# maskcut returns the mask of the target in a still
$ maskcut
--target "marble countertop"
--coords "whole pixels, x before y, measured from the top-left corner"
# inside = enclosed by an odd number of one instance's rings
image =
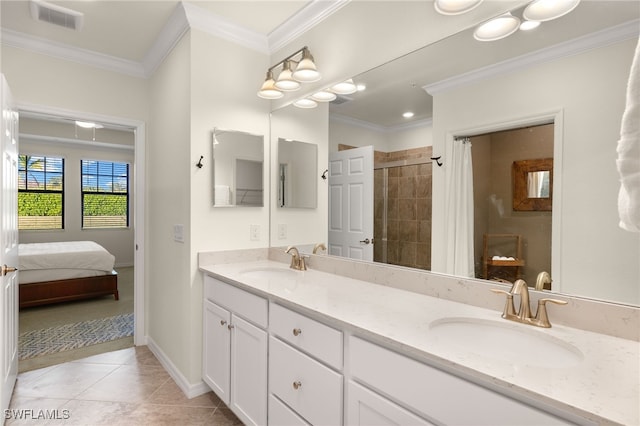
[[[287,264],[270,260],[199,266],[201,271],[271,299],[316,315],[326,322],[345,328],[360,336],[368,337],[400,352],[420,359],[471,380],[529,401],[538,401],[549,407],[572,413],[600,424],[608,423],[630,425],[640,425],[640,343],[633,341],[558,325],[545,329],[503,320],[499,312],[374,284],[316,270],[298,271],[290,270]],[[550,364],[534,357],[511,360],[507,350],[496,346],[494,354],[473,350],[466,341],[459,345],[441,341],[433,331],[434,324],[453,318],[484,322],[498,321],[511,331],[520,331],[531,334],[533,338],[560,340],[568,347],[576,348],[576,359]],[[282,268],[292,272],[265,274],[246,271]],[[550,309],[549,317],[553,325],[553,313]],[[505,340],[505,348],[511,343]]]

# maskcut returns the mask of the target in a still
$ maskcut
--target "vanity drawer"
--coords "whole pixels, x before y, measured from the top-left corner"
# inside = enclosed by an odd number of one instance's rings
[[[427,365],[377,345],[356,337],[349,337],[349,364],[352,376],[362,383],[392,398],[399,403],[422,414],[427,418],[439,424],[475,424],[479,425],[510,424],[521,424],[523,419],[527,419],[527,424],[562,425],[573,424],[533,407]]]
[[[226,308],[244,318],[265,329],[268,323],[268,303],[267,299],[254,295],[239,288],[216,279],[206,274],[204,280],[204,295],[205,299],[212,301]]]
[[[343,336],[342,332],[272,302],[270,308],[269,317],[270,331],[285,341],[337,369],[341,369],[343,365]]]
[[[270,391],[308,422],[315,425],[342,425],[343,376],[295,349],[282,341],[272,336],[269,342],[269,385]]]
[[[310,425],[306,422],[276,397],[270,394],[268,408],[269,412],[268,419],[268,424],[275,426],[308,426]]]

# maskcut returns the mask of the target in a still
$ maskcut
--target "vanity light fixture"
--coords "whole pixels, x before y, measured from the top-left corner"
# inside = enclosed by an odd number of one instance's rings
[[[310,98],[303,98],[294,102],[293,105],[297,107],[307,109],[314,108],[318,106],[318,103],[314,100]]]
[[[312,99],[319,102],[329,102],[334,100],[338,97],[337,96],[336,94],[330,91],[326,90],[322,90],[317,92],[312,95],[311,96]]]
[[[528,20],[521,23],[519,29],[525,31],[533,30],[539,26],[541,22],[539,21],[532,21]]]
[[[357,87],[352,78],[345,81],[331,86],[330,90],[336,94],[345,95],[351,94],[357,92]]]
[[[444,15],[457,15],[465,13],[470,11],[478,6],[483,0],[434,0],[434,7],[437,12]]]
[[[278,99],[284,96],[283,92],[294,91],[300,88],[302,82],[312,82],[320,80],[320,74],[317,70],[312,55],[306,46],[271,67],[267,71],[266,78],[262,86],[258,92],[258,96],[265,99]],[[274,78],[275,72],[277,68],[281,68],[277,78]]]
[[[523,17],[527,20],[539,21],[543,22],[559,18],[569,13],[577,7],[581,0],[534,0],[526,7],[523,13]]]
[[[479,41],[495,41],[506,37],[517,31],[520,25],[520,19],[508,13],[497,17],[485,22],[476,28],[474,32],[474,38]]]

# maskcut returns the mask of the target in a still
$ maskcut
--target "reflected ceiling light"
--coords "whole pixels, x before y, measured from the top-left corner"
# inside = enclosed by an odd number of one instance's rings
[[[456,15],[465,13],[470,11],[478,6],[483,0],[434,0],[434,7],[436,11],[444,15]]]
[[[292,62],[288,60],[284,62],[282,71],[280,73],[275,83],[275,87],[283,91],[294,91],[300,88],[301,83],[293,78],[292,71]]]
[[[353,81],[353,79],[349,79],[345,81],[335,85],[330,88],[331,91],[337,94],[346,95],[354,93],[357,91],[357,87]]]
[[[293,72],[293,78],[298,81],[303,82],[313,82],[317,81],[321,78],[320,74],[317,70],[311,54],[307,47],[304,47],[302,51],[302,59],[298,64],[296,68],[295,72]]]
[[[302,83],[318,81],[321,77],[316,68],[313,58],[309,50],[306,46],[267,69],[267,76],[262,86],[258,92],[258,96],[265,99],[278,99],[284,96],[283,92],[294,91],[300,89]],[[274,80],[274,77],[278,68],[280,71]]]
[[[495,41],[506,37],[518,30],[520,23],[520,19],[508,13],[492,19],[478,26],[474,32],[474,39],[481,41]]]
[[[414,115],[414,113],[410,111],[407,111],[402,114],[403,117],[409,119],[407,118],[412,118]]]
[[[540,21],[525,21],[521,23],[519,29],[524,31],[528,31],[536,28],[540,25]]]
[[[567,14],[577,7],[581,0],[533,0],[525,9],[522,16],[527,20],[540,21],[544,22],[558,18]]]
[[[298,100],[293,103],[294,106],[301,108],[309,109],[310,108],[314,108],[318,106],[318,104],[315,100],[308,98],[304,98]]]
[[[264,99],[279,99],[285,95],[275,86],[275,82],[273,78],[273,73],[270,69],[267,73],[266,79],[261,88],[258,92],[258,96]]]
[[[98,129],[103,128],[103,126],[99,124],[93,122],[79,121],[75,121],[75,124],[79,127],[87,129]]]
[[[360,83],[356,85],[356,88],[358,92],[360,92],[366,90],[366,85],[362,83]]]
[[[321,90],[311,95],[311,98],[316,101],[323,102],[329,102],[334,100],[338,97],[337,96],[336,94],[327,90]]]

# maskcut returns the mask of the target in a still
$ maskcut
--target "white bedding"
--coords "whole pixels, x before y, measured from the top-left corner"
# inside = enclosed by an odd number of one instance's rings
[[[92,241],[73,241],[69,242],[35,243],[19,244],[19,257],[20,283],[33,282],[47,280],[73,278],[81,276],[92,276],[109,273],[114,269],[115,257],[100,245]],[[43,274],[42,270],[49,271]]]

